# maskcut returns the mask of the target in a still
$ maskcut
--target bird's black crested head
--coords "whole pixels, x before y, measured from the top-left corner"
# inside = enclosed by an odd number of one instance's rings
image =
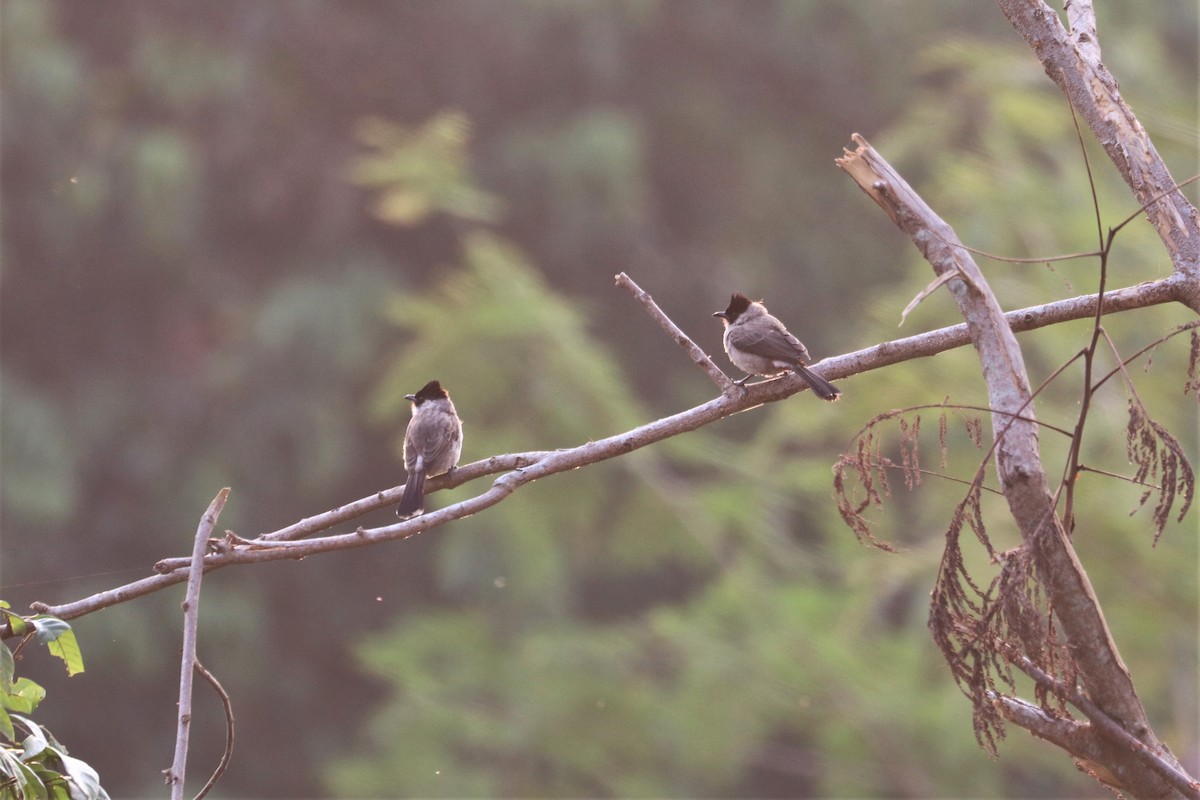
[[[441,399],[449,399],[449,394],[437,380],[431,380],[415,394],[405,396],[408,399],[418,406],[427,401]]]
[[[742,293],[739,292],[732,294],[730,302],[725,311],[713,313],[713,316],[720,317],[729,322],[733,322],[749,308],[752,302],[747,296]]]

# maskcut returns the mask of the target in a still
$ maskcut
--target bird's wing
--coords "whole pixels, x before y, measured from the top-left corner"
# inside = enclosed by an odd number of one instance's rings
[[[435,464],[442,460],[461,435],[460,429],[456,426],[446,426],[442,420],[414,420],[408,432],[408,442],[409,446],[406,450],[406,467],[410,472],[415,465],[417,455],[423,456],[425,464]]]
[[[809,361],[809,353],[803,344],[780,324],[768,326],[754,326],[753,330],[746,325],[738,325],[730,327],[729,332],[730,343],[739,349],[761,357],[791,362],[797,361],[805,363]]]

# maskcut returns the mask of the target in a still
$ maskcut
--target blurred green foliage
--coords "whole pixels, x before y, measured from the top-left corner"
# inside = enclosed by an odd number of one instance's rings
[[[469,120],[460,112],[442,112],[413,131],[385,120],[370,118],[363,121],[358,130],[358,139],[373,150],[374,155],[360,158],[351,173],[351,179],[361,185],[381,188],[376,212],[381,219],[392,224],[410,226],[422,223],[433,213],[442,212],[466,219],[488,221],[495,219],[500,211],[496,199],[473,186],[469,178]]]
[[[187,2],[10,0],[0,7],[0,159],[5,218],[0,243],[3,594],[18,603],[64,601],[144,575],[157,557],[187,553],[198,515],[219,486],[234,487],[221,524],[249,536],[399,483],[406,394],[434,377],[448,386],[465,421],[464,462],[503,452],[559,448],[610,435],[711,398],[714,388],[611,279],[627,270],[706,351],[720,354],[720,325],[709,317],[737,289],[764,298],[819,357],[896,337],[900,310],[929,280],[928,266],[831,163],[854,130],[868,136],[972,246],[1019,258],[1094,250],[1099,236],[1070,110],[996,9],[952,2],[702,2],[192,4]],[[219,789],[226,796],[1059,796],[1096,791],[1061,753],[1018,733],[990,763],[973,741],[969,706],[953,686],[924,625],[945,522],[962,488],[932,476],[876,513],[877,534],[901,547],[896,556],[861,547],[837,517],[828,468],[862,424],[880,411],[929,402],[986,403],[974,353],[968,348],[850,379],[836,406],[801,396],[598,466],[532,484],[488,512],[398,545],[246,570],[223,570],[205,582],[200,654],[234,696],[239,749]],[[1196,768],[1197,544],[1190,519],[1152,546],[1137,487],[1086,474],[1075,541],[1157,730]],[[165,593],[77,621],[92,666],[70,683],[50,673],[44,717],[121,797],[159,794],[174,711],[179,594]],[[1178,179],[1196,171],[1195,4],[1119,2],[1099,9],[1104,56]],[[1196,459],[1196,402],[1182,395],[1188,343],[1174,340],[1132,371],[1139,395]],[[1043,266],[981,262],[1009,309],[1095,290],[1095,258]],[[1125,473],[1125,389],[1115,380],[1094,400],[1085,462]],[[1165,274],[1167,263],[1154,233],[1138,222],[1121,234],[1109,266],[1114,287]],[[1087,341],[1081,322],[1021,336],[1032,379],[1038,383]],[[1127,353],[1190,317],[1167,306],[1106,318],[1105,327]],[[1105,226],[1137,210],[1099,148],[1087,143]],[[192,775],[219,756],[224,725],[215,702],[192,723]],[[1045,422],[1071,426],[1081,372],[1068,369],[1037,406]],[[970,473],[981,456],[952,414],[947,474]],[[911,314],[901,335],[958,321],[940,292]],[[1002,499],[984,500],[996,545],[1016,544]],[[923,466],[939,470],[936,412],[922,411]],[[1041,438],[1050,470],[1061,466],[1067,443],[1049,431]],[[430,498],[439,507],[480,490],[474,483]]]

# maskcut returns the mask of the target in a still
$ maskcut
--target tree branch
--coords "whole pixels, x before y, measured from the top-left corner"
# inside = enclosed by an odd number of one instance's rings
[[[906,182],[860,135],[853,135],[857,146],[837,162],[913,241],[938,275],[955,274],[947,284],[959,307],[979,356],[992,407],[997,472],[1011,513],[1034,556],[1037,571],[1079,668],[1080,678],[1093,702],[1156,753],[1167,750],[1153,734],[1128,672],[1111,637],[1095,594],[1057,515],[1040,457],[1029,384],[1022,355],[1014,334],[982,274],[949,225],[939,218]],[[1110,737],[1098,737],[1095,745],[1105,756],[1098,760],[1120,777],[1120,784],[1138,796],[1171,796],[1172,790],[1160,774],[1132,755],[1124,745]]]
[[[231,564],[304,557],[315,553],[411,537],[494,504],[503,498],[492,493],[385,528],[309,540],[303,549],[263,548],[259,546],[300,540],[397,503],[403,493],[403,485],[386,489],[249,540],[257,550],[238,550],[232,540],[225,550],[234,555],[213,554],[205,559],[205,572]],[[821,374],[832,381],[913,359],[931,356],[972,343],[967,324],[958,324],[886,342],[820,361],[816,367]],[[32,610],[69,620],[155,592],[187,580],[189,558],[167,558],[156,564],[157,574],[65,604],[31,603]],[[670,417],[682,433],[768,402],[779,401],[808,388],[802,379],[790,375],[749,385],[745,394],[739,391]],[[458,467],[453,472],[427,479],[427,491],[452,488],[489,475],[530,467],[559,452],[576,452],[578,447],[567,451],[534,451],[497,455]],[[1005,316],[1013,332],[1029,331],[1071,320],[1094,317],[1099,296],[1091,294],[1009,312]],[[1174,301],[1177,296],[1172,284],[1181,279],[1180,275],[1104,293],[1103,313],[1108,314]],[[615,437],[646,444],[645,425]],[[671,330],[679,330],[668,319],[670,335],[696,360],[691,347],[699,349],[683,334],[684,343]],[[616,451],[618,456],[637,447]],[[653,441],[676,434],[669,432]]]
[[[1185,796],[1194,800],[1200,797],[1200,784],[1193,780],[1171,759],[1167,758],[1160,752],[1155,752],[1128,732],[1087,698],[1039,668],[1028,657],[1013,654],[1011,662],[1054,695],[1065,699],[1081,711],[1088,718],[1091,725],[1101,729],[1110,737],[1122,743],[1132,753],[1141,758]],[[1096,761],[1104,756],[1091,741],[1089,726],[1073,721],[1069,722],[1075,728],[1069,742],[1080,745],[1084,752],[1070,751],[1082,758]]]
[[[193,679],[196,669],[196,655],[200,590],[204,570],[200,567],[212,531],[229,495],[230,488],[223,488],[218,492],[202,517],[195,536],[187,589],[183,604],[184,618],[177,734],[173,765],[166,773],[166,783],[171,786],[172,800],[182,800],[183,796],[192,706],[192,693]]]
[[[672,339],[688,354],[691,359],[705,371],[723,393],[728,393],[734,384],[702,349],[697,346],[657,305],[650,296],[625,273],[622,272],[615,276],[616,284],[628,290],[646,309],[649,314]]]
[[[1078,758],[1088,762],[1097,763],[1104,755],[1097,746],[1087,724],[1065,717],[1054,716],[1035,704],[1016,697],[995,693],[993,702],[1005,718],[1034,735],[1054,744]],[[1114,778],[1110,779],[1109,784],[1119,789]]]
[[[1090,0],[1068,0],[1066,7],[1072,30],[1068,32],[1055,12],[1041,0],[996,0],[998,6],[1040,59],[1048,76],[1056,83],[1095,136],[1139,202],[1147,206],[1146,213],[1170,254],[1178,280],[1173,285],[1177,300],[1200,314],[1200,215],[1176,184],[1149,136],[1119,92],[1117,81],[1101,62],[1095,15]]]

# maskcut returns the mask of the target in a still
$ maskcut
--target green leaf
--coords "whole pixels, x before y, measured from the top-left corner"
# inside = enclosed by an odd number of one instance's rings
[[[12,721],[6,709],[0,704],[0,732],[8,742],[15,742],[15,731],[13,727]],[[0,775],[4,775],[1,771]]]
[[[27,718],[19,715],[13,715],[29,732],[22,743],[24,760],[28,761],[35,758],[43,752],[50,745],[41,727]]]
[[[51,642],[47,646],[50,653],[62,659],[66,666],[69,676],[73,676],[84,671],[83,659],[74,632],[68,628],[64,633],[60,634],[58,638]]]
[[[37,634],[37,641],[42,644],[49,644],[70,630],[69,624],[57,618],[43,615],[37,615],[30,620]]]
[[[12,686],[15,669],[14,659],[12,653],[6,645],[0,644],[0,694],[9,694],[12,690]]]
[[[48,797],[45,786],[31,767],[22,761],[15,750],[0,747],[0,781],[12,781],[13,785],[6,787],[4,796],[6,800],[10,796],[32,800],[42,800]]]
[[[52,751],[48,751],[28,763],[41,790],[40,796],[54,800],[70,799],[69,788],[62,775],[56,768],[52,759],[54,755]]]
[[[12,711],[22,713],[31,713],[46,695],[45,689],[38,684],[24,677],[15,679],[12,692],[0,696],[0,705]]]
[[[83,761],[60,753],[59,757],[65,773],[74,785],[74,789],[71,793],[71,800],[108,800],[109,796],[105,790],[101,787],[98,774],[90,765]]]
[[[48,647],[49,652],[64,661],[69,675],[74,675],[84,671],[82,656],[76,638],[69,624],[55,617],[40,615],[30,620],[37,633],[38,641]]]
[[[35,706],[32,702],[15,694],[0,696],[0,707],[14,712],[25,713],[30,713],[34,710]]]
[[[4,615],[9,620],[9,624],[14,635],[19,636],[23,636],[29,632],[29,622],[15,613],[4,611]]]

